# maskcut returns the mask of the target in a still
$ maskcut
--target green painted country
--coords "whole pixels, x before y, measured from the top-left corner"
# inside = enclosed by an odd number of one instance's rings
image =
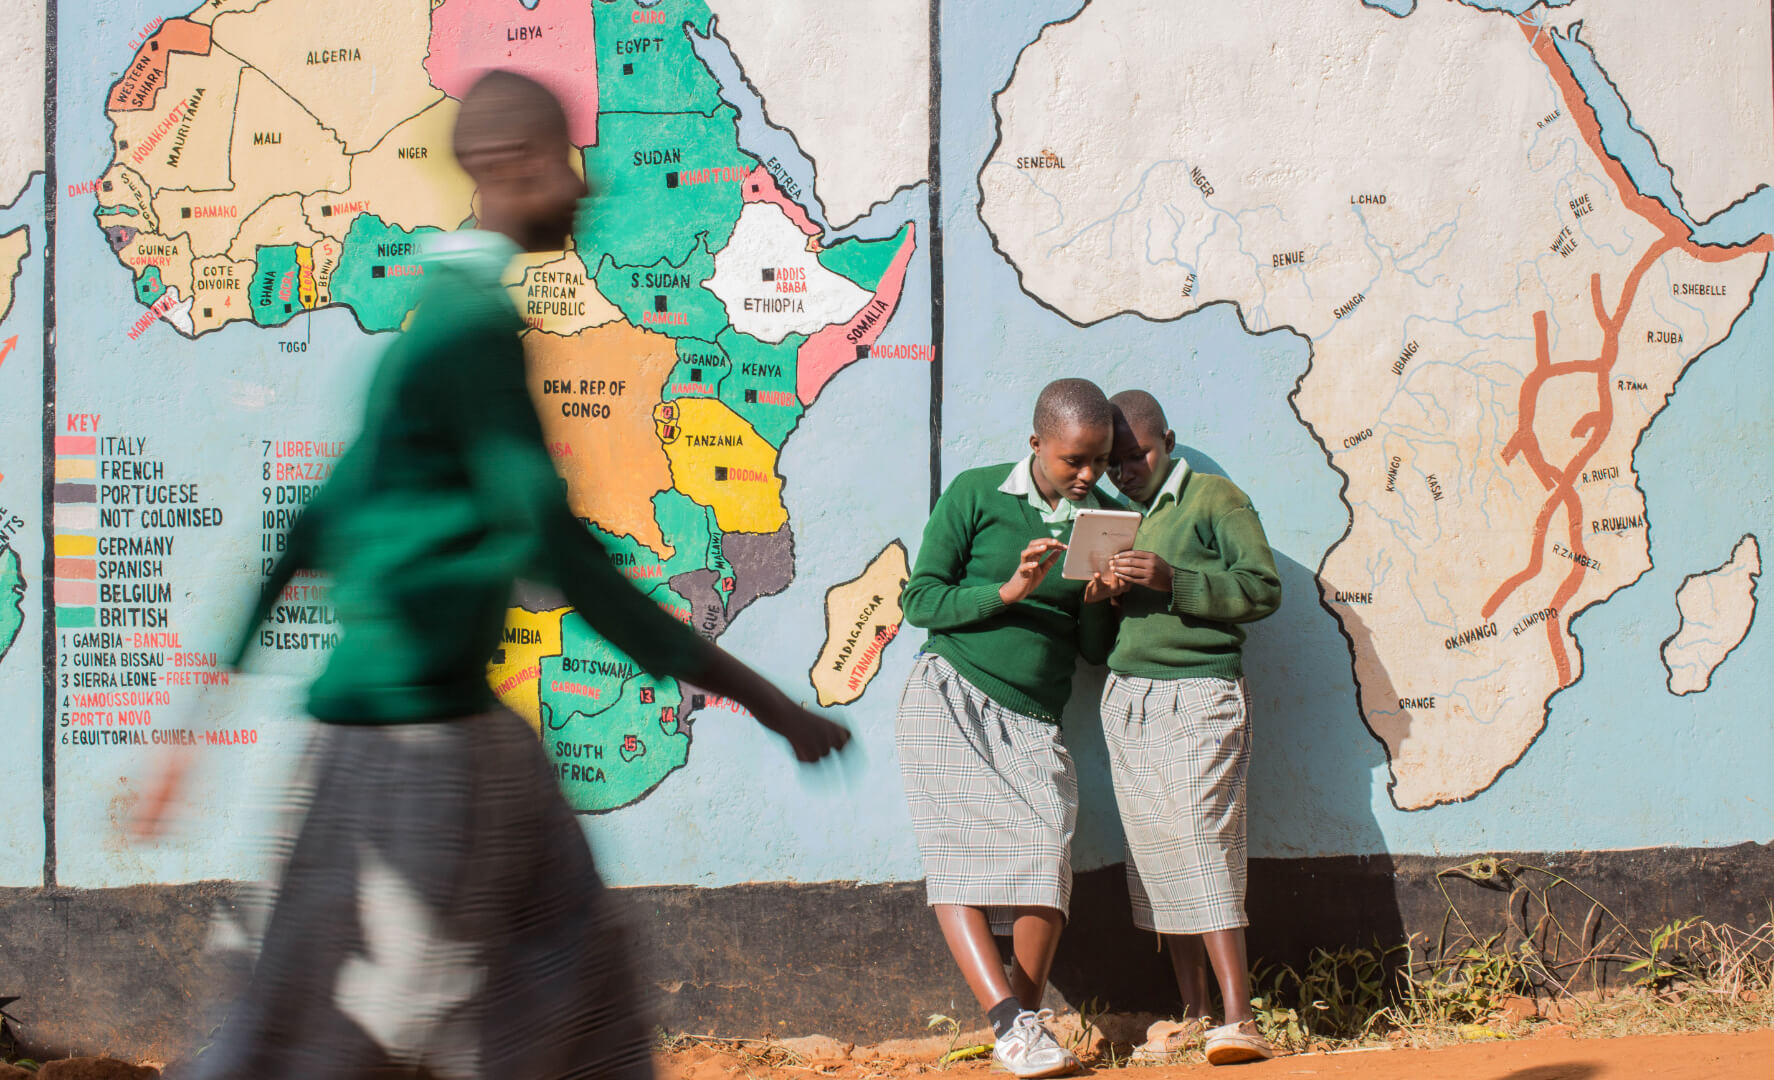
[[[598,145],[583,150],[585,171],[591,191],[574,232],[575,246],[587,267],[596,267],[606,254],[620,266],[643,266],[662,260],[679,264],[701,240],[708,251],[720,250],[729,240],[742,208],[742,182],[757,163],[738,149],[735,110],[724,106],[711,115],[680,112],[661,114],[600,114]]]
[[[15,549],[8,547],[0,548],[0,659],[4,658],[17,638],[24,621],[23,604],[26,586],[21,566],[21,561]]]
[[[864,289],[873,292],[905,241],[911,226],[907,222],[898,234],[890,238],[875,240],[847,239],[819,252],[816,257],[824,267],[849,279]]]
[[[712,15],[702,0],[664,0],[644,8],[634,4],[605,2],[593,3],[599,113],[626,112],[656,113],[692,110],[710,113],[720,105],[718,85],[692,49],[686,27],[705,37]]]
[[[141,304],[151,306],[166,292],[158,267],[150,265],[144,268],[143,273],[136,279],[135,286],[138,299]]]
[[[616,306],[631,324],[671,337],[711,340],[727,325],[726,311],[720,300],[700,284],[713,276],[713,258],[699,242],[687,258],[676,264],[664,260],[643,266],[616,266],[606,259],[595,275],[598,292]]]
[[[797,395],[796,376],[796,359],[799,347],[806,339],[804,335],[792,334],[773,346],[729,327],[716,340],[731,360],[732,371],[719,387],[720,399],[742,417],[770,444],[779,448],[796,425],[804,410]]]
[[[626,683],[643,673],[632,660],[594,632],[575,611],[563,615],[561,624],[562,650],[560,654],[542,658],[540,665],[540,699],[545,711],[545,727],[553,731],[557,724],[566,724],[575,712],[589,720],[620,703]]]
[[[280,326],[304,309],[300,299],[299,269],[295,245],[262,246],[257,249],[256,264],[250,287],[249,296],[254,323],[265,327]]]
[[[367,332],[398,330],[423,292],[424,276],[415,249],[416,239],[425,234],[441,232],[436,227],[422,226],[410,232],[389,224],[372,214],[362,212],[354,218],[345,239],[339,262],[329,282],[332,301],[349,306]]]
[[[714,342],[691,338],[680,338],[677,342],[678,359],[666,381],[661,396],[664,401],[693,397],[718,397],[721,383],[730,370],[731,364],[725,353]]]
[[[672,772],[687,764],[690,736],[679,724],[683,702],[675,679],[656,683],[646,676],[638,676],[616,706],[593,716],[573,711],[560,729],[546,732],[542,741],[568,803],[580,812],[605,812],[629,805],[649,794]]]

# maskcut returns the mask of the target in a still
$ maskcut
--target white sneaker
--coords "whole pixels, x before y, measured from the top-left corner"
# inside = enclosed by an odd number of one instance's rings
[[[1072,1052],[1059,1044],[1044,1025],[1054,1017],[1052,1011],[1044,1009],[1038,1012],[1025,1010],[1017,1015],[1009,1032],[997,1039],[993,1051],[993,1059],[1011,1073],[1024,1080],[1068,1075],[1078,1070],[1081,1064]]]
[[[1274,1048],[1258,1031],[1254,1020],[1215,1027],[1206,1033],[1206,1054],[1209,1064],[1217,1066],[1244,1063],[1271,1059],[1274,1055]]]

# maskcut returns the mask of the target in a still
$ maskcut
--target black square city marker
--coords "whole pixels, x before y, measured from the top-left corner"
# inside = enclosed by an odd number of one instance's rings
[[[625,63],[622,68],[622,75],[632,75],[634,71],[632,63]]]
[[[700,368],[691,368],[689,374],[689,381],[696,383],[700,383],[702,374]]]
[[[384,265],[373,265],[371,272],[372,278],[384,278],[386,274],[386,269]]]
[[[206,319],[212,317],[212,309],[207,307],[203,309],[203,315]]]
[[[323,217],[330,217],[332,214],[332,206],[323,204],[320,212]]]
[[[667,312],[667,299],[665,295],[659,294],[654,296],[654,308],[655,312]]]
[[[291,313],[293,309],[291,304],[287,303],[283,305],[284,311],[286,314]]]
[[[192,215],[191,207],[186,206],[181,207],[180,216],[183,219],[189,219]]]
[[[699,694],[693,694],[691,701],[691,709],[698,710],[705,708],[706,704],[706,700],[705,695]]]
[[[761,272],[761,277],[764,282],[774,282],[774,268],[763,268]]]
[[[675,171],[665,175],[665,186],[668,188],[676,188],[678,185],[678,175]]]
[[[870,346],[865,344],[860,344],[856,346],[856,359],[861,360],[869,358],[870,352]]]
[[[748,389],[744,391],[744,402],[750,404],[754,404],[758,401],[756,389]]]
[[[723,481],[727,480],[727,467],[723,466],[714,466],[714,479],[717,481]]]

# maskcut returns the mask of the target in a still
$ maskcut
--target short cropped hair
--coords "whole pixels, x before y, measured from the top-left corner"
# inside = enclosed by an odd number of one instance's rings
[[[1080,378],[1063,378],[1050,383],[1043,389],[1036,402],[1033,419],[1034,433],[1039,436],[1053,435],[1070,426],[1095,427],[1112,427],[1113,412],[1106,396],[1093,382]]]
[[[567,135],[568,123],[564,108],[552,90],[527,76],[504,70],[493,70],[482,76],[464,95],[453,130],[453,151],[459,159],[495,144]]]
[[[1169,430],[1169,425],[1162,406],[1153,395],[1143,390],[1127,390],[1118,393],[1109,399],[1111,405],[1122,414],[1132,427],[1159,433]]]

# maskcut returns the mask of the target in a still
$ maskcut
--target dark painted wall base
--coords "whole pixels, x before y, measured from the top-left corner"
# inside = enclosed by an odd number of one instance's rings
[[[950,963],[919,883],[758,884],[720,889],[653,887],[618,890],[627,901],[660,1021],[667,1029],[741,1035],[819,1033],[860,1040],[919,1034],[931,1012],[977,1021],[977,1009]],[[237,888],[227,882],[107,890],[0,890],[0,995],[22,996],[9,1010],[24,1022],[23,1042],[41,1053],[77,1051],[169,1060],[203,1043],[216,1011],[239,974],[205,949],[213,909],[233,903]],[[1447,906],[1434,875],[1462,859],[1379,856],[1252,861],[1250,888],[1252,956],[1299,964],[1313,947],[1403,941],[1410,933],[1437,933]],[[1764,921],[1774,892],[1774,845],[1745,844],[1727,848],[1512,855],[1520,863],[1550,867],[1596,896],[1635,929],[1691,914],[1745,926]],[[1168,1011],[1177,999],[1157,943],[1128,924],[1124,874],[1119,866],[1078,875],[1069,925],[1053,977],[1055,994],[1074,1004],[1093,997],[1119,1010]],[[1461,879],[1443,879],[1451,897],[1476,927],[1502,927],[1509,894]]]

